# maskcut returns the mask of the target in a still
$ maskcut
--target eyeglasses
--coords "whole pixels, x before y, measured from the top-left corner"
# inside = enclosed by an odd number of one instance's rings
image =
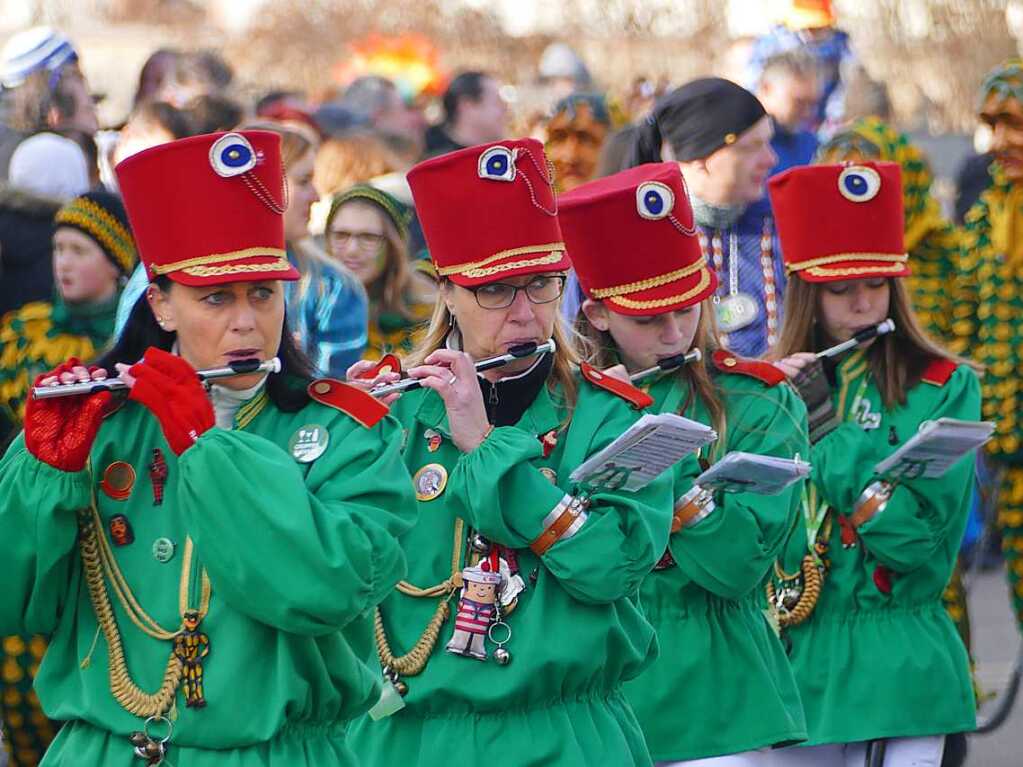
[[[486,309],[503,309],[512,305],[520,291],[524,292],[528,300],[534,304],[543,304],[555,301],[563,294],[566,279],[564,275],[537,277],[531,280],[526,285],[518,286],[502,283],[490,283],[467,289],[474,293],[478,305]]]
[[[353,232],[341,230],[333,230],[328,233],[328,240],[333,248],[342,249],[348,246],[349,242],[353,242],[357,250],[364,252],[371,252],[377,249],[381,246],[385,239],[384,235],[380,234],[365,232]]]

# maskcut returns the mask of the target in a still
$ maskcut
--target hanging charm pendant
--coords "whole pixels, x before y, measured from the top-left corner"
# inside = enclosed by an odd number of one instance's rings
[[[725,333],[731,333],[746,327],[753,323],[759,317],[759,308],[755,299],[747,293],[738,292],[722,298],[716,309],[717,319],[720,330]]]
[[[209,654],[210,644],[208,636],[200,630],[200,617],[198,611],[190,610],[183,614],[183,627],[174,640],[174,653],[180,662],[182,669],[182,690],[186,698],[186,706],[190,708],[203,708],[208,704],[204,698],[202,661]]]
[[[489,559],[478,565],[464,568],[461,574],[463,583],[457,608],[453,634],[445,649],[450,653],[485,661],[488,657],[486,641],[491,624],[498,620],[498,597],[503,578],[500,572],[491,570],[491,563]]]
[[[134,732],[129,736],[129,740],[134,747],[135,756],[145,761],[147,767],[156,767],[164,762],[167,752],[167,746],[173,731],[173,723],[165,717],[158,714],[147,719],[144,724],[143,730]],[[156,738],[149,732],[151,724],[165,722],[168,729],[167,734],[161,738]]]

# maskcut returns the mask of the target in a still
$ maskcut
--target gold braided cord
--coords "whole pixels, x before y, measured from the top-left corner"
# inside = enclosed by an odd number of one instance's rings
[[[122,608],[136,627],[149,636],[162,641],[173,641],[181,631],[170,632],[159,625],[139,604],[118,565],[109,542],[101,531],[102,523],[94,495],[90,508],[79,513],[80,530],[79,545],[89,594],[99,627],[107,641],[110,689],[115,699],[128,713],[146,718],[163,714],[172,708],[183,673],[181,662],[171,650],[161,686],[156,693],[147,693],[135,684],[127,667],[121,635],[106,585],[109,581]],[[189,610],[188,595],[194,547],[191,538],[186,538],[182,559],[182,571],[179,583],[179,608],[182,615]],[[204,568],[201,573],[201,594],[198,609],[200,622],[208,612],[213,588]]]
[[[836,268],[832,269],[821,267],[814,267],[803,270],[812,276],[821,277],[859,277],[865,275],[887,276],[901,274],[906,267],[900,264],[888,266],[875,266]]]
[[[286,272],[292,268],[286,257],[269,262],[261,263],[233,264],[219,267],[213,266],[207,267],[199,266],[187,268],[181,271],[191,276],[200,277],[212,277],[226,275],[269,272]]]
[[[462,272],[462,276],[472,279],[477,279],[488,277],[517,269],[557,264],[564,258],[564,251],[554,251],[547,256],[511,262],[484,269],[474,269]]]
[[[564,252],[566,247],[563,241],[554,243],[527,246],[501,251],[479,261],[465,263],[444,267],[438,267],[438,274],[445,276],[459,273],[464,274],[470,271],[477,271],[488,265],[501,259],[536,253],[557,251]],[[501,269],[507,268],[503,265]]]
[[[150,268],[154,275],[166,274],[175,271],[188,269],[194,267],[227,262],[243,258],[258,257],[276,257],[280,259],[286,259],[286,252],[282,249],[271,247],[252,247],[226,253],[207,255],[165,264],[154,264]]]
[[[161,686],[154,694],[146,693],[134,683],[128,671],[120,634],[105,585],[98,541],[101,537],[96,526],[95,517],[91,518],[83,513],[80,517],[80,528],[79,547],[83,563],[88,591],[98,623],[107,641],[110,690],[118,703],[131,714],[145,718],[161,715],[171,709],[183,673],[180,661],[171,650]]]
[[[801,570],[803,578],[803,586],[797,602],[793,608],[782,612],[777,610],[777,618],[780,626],[787,627],[798,625],[810,617],[816,607],[820,597],[823,578],[813,557],[808,554],[802,559]],[[770,605],[775,605],[775,587],[773,581],[769,580],[765,587],[767,598]],[[776,573],[782,574],[776,563],[775,567]]]
[[[786,270],[790,273],[815,267],[850,261],[876,261],[890,263],[904,263],[908,261],[908,254],[899,254],[868,252],[850,252],[827,256],[800,262],[788,264]]]
[[[639,281],[611,287],[593,289],[590,291],[594,299],[602,299],[655,288],[694,274],[706,266],[706,257],[701,257],[697,262],[681,269]]]
[[[454,540],[450,576],[439,584],[426,588],[419,588],[405,581],[399,582],[397,589],[400,593],[417,598],[440,597],[437,608],[422,634],[409,652],[401,656],[395,656],[387,639],[380,607],[375,608],[374,625],[374,637],[381,665],[405,676],[415,676],[423,671],[436,645],[442,628],[450,613],[448,600],[461,585],[461,553],[464,524],[462,519],[457,517],[454,528]]]
[[[695,287],[688,291],[660,299],[644,301],[625,298],[620,296],[609,298],[609,302],[626,308],[639,310],[659,308],[690,300],[708,287],[711,281],[709,270],[703,269],[700,275],[700,280]]]

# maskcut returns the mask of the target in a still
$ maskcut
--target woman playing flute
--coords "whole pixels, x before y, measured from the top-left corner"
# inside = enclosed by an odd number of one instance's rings
[[[51,633],[52,639],[35,686],[47,716],[67,722],[41,764],[119,767],[168,764],[175,767],[355,765],[344,736],[346,722],[366,710],[379,696],[378,674],[362,661],[370,630],[369,612],[405,573],[405,558],[395,538],[410,527],[415,512],[408,475],[399,457],[400,429],[375,399],[338,381],[314,381],[286,326],[282,282],[298,276],[285,257],[282,222],[284,200],[279,137],[260,132],[198,136],[142,152],[118,165],[119,182],[151,284],[114,348],[92,369],[70,360],[36,382],[56,386],[117,373],[131,386],[127,398],[104,393],[28,401],[24,431],[0,462],[0,556],[8,574],[0,607],[0,630]],[[244,359],[266,360],[277,356],[283,370],[219,379],[207,394],[195,372]]]
[[[406,429],[405,461],[412,473],[421,512],[417,526],[401,540],[409,560],[409,576],[378,608],[376,632],[378,658],[392,686],[390,706],[355,723],[348,735],[365,766],[448,766],[453,758],[521,766],[650,765],[644,739],[620,687],[653,660],[654,632],[632,597],[664,550],[671,516],[667,476],[634,493],[616,489],[615,477],[579,487],[569,476],[586,458],[609,444],[632,424],[648,398],[634,387],[584,367],[582,373],[559,325],[558,306],[569,264],[558,223],[552,181],[540,142],[527,138],[470,148],[431,159],[411,169],[409,180],[431,255],[441,279],[439,299],[430,326],[408,372],[424,387],[400,396],[391,409]],[[554,337],[557,351],[477,374],[472,362]],[[373,363],[354,365],[349,375],[365,375]],[[368,379],[370,385],[398,377],[392,372]]]
[[[943,477],[900,480],[893,488],[873,467],[915,434],[922,422],[945,417],[975,421],[980,415],[979,383],[975,371],[926,338],[912,312],[904,282],[909,270],[903,243],[903,201],[899,168],[891,162],[795,168],[771,180],[769,187],[790,279],[786,293],[784,325],[775,357],[806,403],[810,416],[812,483],[804,506],[808,537],[793,535],[792,550],[777,563],[772,588],[792,645],[791,656],[809,727],[808,745],[784,752],[785,764],[821,767],[864,763],[866,753],[884,750],[886,767],[941,764],[943,735],[973,729],[975,705],[966,651],[940,599],[951,574],[967,519],[973,473],[972,457],[963,457]],[[896,329],[835,360],[821,360],[813,353],[843,341],[890,316]],[[810,613],[799,604],[804,576],[823,580],[816,608]]]
[[[661,652],[655,664],[625,687],[658,765],[767,765],[769,746],[804,739],[806,734],[798,692],[781,643],[766,618],[763,582],[798,515],[799,486],[774,497],[745,493],[703,493],[693,482],[707,465],[731,451],[807,458],[806,408],[771,364],[738,358],[719,347],[712,302],[717,280],[700,249],[687,193],[677,163],[647,164],[577,188],[561,199],[561,226],[586,296],[576,328],[592,343],[594,364],[602,369],[621,364],[629,374],[652,367],[660,360],[698,349],[705,359],[638,383],[653,397],[652,411],[676,413],[713,426],[720,436],[705,454],[682,461],[673,472],[675,508],[668,545],[656,567],[643,579],[639,601],[657,633]]]

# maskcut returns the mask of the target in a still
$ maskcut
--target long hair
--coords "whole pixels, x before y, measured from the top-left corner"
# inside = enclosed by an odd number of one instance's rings
[[[708,358],[721,346],[712,299],[708,298],[701,303],[701,314],[693,342],[693,348],[699,348],[705,357],[700,363],[686,365],[671,374],[687,394],[677,413],[685,413],[695,397],[703,403],[711,417],[712,425],[719,435],[717,446],[726,445],[727,423],[724,404],[708,368]],[[575,332],[582,340],[583,352],[588,362],[599,369],[605,369],[620,363],[619,349],[610,332],[599,330],[590,323],[584,313],[580,310],[575,323]]]
[[[558,318],[554,324],[552,336],[556,346],[552,371],[548,381],[548,388],[553,393],[560,387],[562,403],[567,410],[569,419],[578,399],[578,384],[575,374],[575,368],[580,364],[580,358],[562,322]],[[447,336],[453,326],[453,317],[448,310],[442,296],[438,295],[432,317],[425,333],[418,345],[409,355],[406,361],[408,367],[422,364],[426,357],[434,351],[443,347]]]
[[[928,365],[936,359],[946,358],[980,371],[982,367],[954,355],[928,336],[916,319],[904,280],[899,278],[887,278],[890,289],[890,303],[888,316],[895,322],[895,331],[876,339],[869,349],[867,355],[872,376],[881,393],[884,406],[889,409],[906,403],[907,392],[919,383]],[[769,353],[769,359],[781,359],[797,352],[820,351],[828,343],[817,324],[822,286],[794,275],[787,283],[784,302],[784,321],[779,340]]]
[[[344,206],[358,204],[373,211],[382,224],[384,234],[385,260],[383,272],[378,278],[382,286],[379,304],[370,308],[376,313],[395,313],[410,321],[418,320],[412,303],[428,303],[434,300],[436,291],[432,282],[425,276],[411,268],[406,239],[402,236],[390,215],[386,214],[379,205],[365,198],[353,198],[346,201],[333,212],[335,216]]]
[[[136,302],[122,332],[113,345],[94,364],[106,370],[109,376],[119,375],[114,364],[121,363],[131,365],[141,360],[148,348],[153,347],[170,352],[176,339],[176,333],[163,330],[158,324],[144,292]],[[299,411],[309,400],[306,387],[315,376],[313,365],[298,347],[290,330],[286,315],[280,345],[277,355],[281,362],[281,372],[268,375],[265,388],[270,399],[278,409],[287,412]],[[153,283],[164,292],[173,289],[173,282],[165,275],[160,275]]]

